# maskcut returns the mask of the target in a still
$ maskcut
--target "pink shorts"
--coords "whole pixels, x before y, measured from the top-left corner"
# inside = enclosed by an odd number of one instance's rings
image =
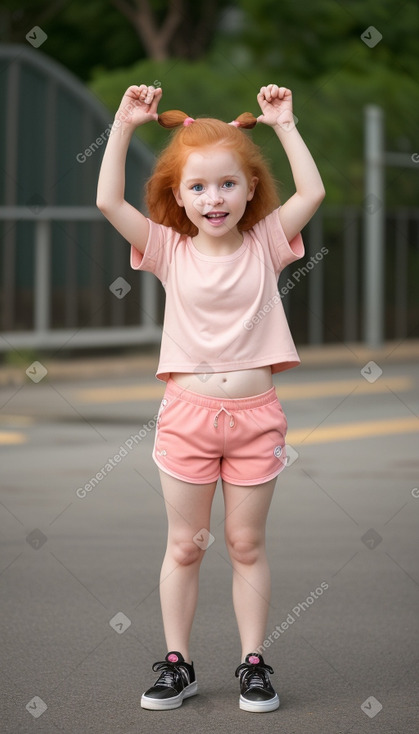
[[[285,437],[287,429],[287,422],[274,387],[262,394],[250,397],[233,399],[221,399],[199,394],[186,389],[169,379],[158,415],[153,458],[158,467],[173,477],[195,484],[211,483],[219,478],[236,485],[257,485],[272,479],[282,471],[286,463]]]

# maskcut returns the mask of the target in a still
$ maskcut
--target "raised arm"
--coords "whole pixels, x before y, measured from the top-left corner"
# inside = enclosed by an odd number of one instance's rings
[[[286,236],[289,241],[306,225],[320,205],[325,195],[325,190],[317,167],[307,147],[297,129],[292,112],[292,95],[289,89],[272,84],[261,88],[257,98],[262,112],[257,120],[273,127],[281,143],[288,158],[293,175],[296,191],[280,208],[279,216]]]
[[[157,107],[162,94],[161,88],[156,89],[143,85],[129,87],[122,99],[114,121],[103,158],[99,176],[96,203],[104,215],[129,243],[135,246],[140,252],[144,252],[148,236],[149,227],[147,218],[125,200],[125,169],[127,152],[132,135],[136,127],[149,121],[157,119]]]

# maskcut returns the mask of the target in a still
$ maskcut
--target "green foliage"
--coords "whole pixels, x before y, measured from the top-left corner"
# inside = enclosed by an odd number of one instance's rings
[[[163,97],[159,107],[160,111],[168,109],[181,109],[193,116],[216,116],[230,121],[246,109],[258,114],[256,98],[257,91],[264,82],[264,75],[254,70],[241,74],[230,64],[195,62],[174,59],[169,61],[159,62],[148,60],[141,61],[130,68],[120,70],[104,75],[96,75],[89,87],[111,110],[115,111],[126,88],[132,84],[152,84],[163,87]],[[150,124],[138,129],[139,137],[156,150],[167,140],[168,133],[156,125]]]
[[[40,361],[45,360],[46,354],[45,352],[34,349],[28,349],[20,348],[19,350],[15,349],[11,349],[7,352],[4,352],[0,363],[12,367],[17,367],[25,370],[35,361]]]
[[[97,76],[90,85],[92,90],[108,107],[114,113],[126,88],[132,84],[146,83],[163,86],[163,95],[159,110],[180,109],[193,117],[217,117],[228,122],[234,119],[242,112],[249,111],[257,116],[260,112],[256,97],[261,86],[266,83],[266,73],[259,69],[248,69],[244,72],[239,71],[225,57],[215,56],[208,62],[189,62],[182,60],[173,60],[165,62],[142,61],[129,69],[119,70],[110,74]],[[284,169],[288,172],[289,167],[279,143],[269,127],[261,125],[251,132],[256,142],[261,145],[277,179],[282,180]],[[170,133],[154,123],[148,123],[137,130],[138,137],[157,153],[165,146],[169,139]]]
[[[417,50],[419,23],[419,4],[400,0],[304,0],[230,0],[212,0],[211,5],[218,20],[209,48],[201,60],[192,62],[176,57],[163,63],[144,58],[144,48],[133,27],[109,0],[73,1],[57,0],[21,0],[17,9],[15,0],[4,0],[0,14],[0,36],[3,40],[25,42],[25,33],[35,24],[44,28],[49,37],[39,52],[50,54],[83,79],[108,107],[112,116],[125,89],[132,83],[161,83],[164,93],[160,109],[181,108],[193,116],[213,115],[229,121],[246,109],[258,114],[256,95],[261,85],[274,81],[292,88],[299,128],[318,164],[326,184],[328,203],[360,203],[363,197],[363,111],[366,104],[376,103],[385,110],[386,150],[419,153],[416,142],[419,137],[419,57]],[[282,198],[292,193],[293,185],[288,163],[276,138],[266,126],[258,126],[251,134],[264,150],[277,179],[283,182]],[[418,169],[387,169],[388,204],[416,205],[419,193]],[[155,124],[147,124],[136,134],[157,153],[168,139],[168,133]],[[361,34],[372,25],[382,34],[382,40],[371,49],[361,39]],[[164,23],[168,6],[161,0],[148,0],[158,24]],[[204,6],[191,0],[184,0],[194,22],[204,17]]]
[[[417,35],[419,28],[419,3],[393,0],[319,0],[315,1],[275,0],[238,0],[244,14],[243,30],[236,39],[253,51],[262,65],[271,64],[282,70],[296,74],[301,78],[316,79],[346,64],[369,62],[368,52],[373,50],[374,63],[381,67],[394,67],[400,73],[406,73],[414,77],[419,72],[419,61],[417,51]],[[382,41],[371,50],[359,39],[364,31],[372,25],[383,35]],[[363,72],[368,74],[368,67],[364,66]]]
[[[225,50],[215,50],[207,62],[190,62],[175,59],[165,62],[141,61],[130,68],[96,76],[90,85],[93,92],[106,104],[113,115],[125,90],[129,85],[142,83],[162,85],[163,93],[160,110],[180,108],[192,116],[213,116],[229,121],[245,110],[259,114],[256,96],[261,85],[274,81],[283,82],[293,90],[295,113],[299,120],[298,126],[319,167],[325,182],[328,203],[343,203],[360,204],[363,198],[363,117],[365,105],[373,103],[382,106],[386,115],[387,149],[414,153],[419,124],[419,86],[408,76],[374,63],[370,49],[359,40],[353,52],[356,57],[351,64],[327,73],[315,80],[302,80],[289,75],[284,79],[274,74],[271,68],[237,66]],[[264,151],[276,178],[283,184],[279,191],[283,200],[294,191],[288,162],[274,133],[264,125],[260,125],[250,134]],[[419,191],[419,179],[417,170],[389,171],[388,182],[398,175],[397,186],[387,192],[392,204],[415,205]],[[157,154],[168,140],[168,132],[156,124],[150,123],[138,129],[137,135]]]
[[[48,36],[40,52],[51,56],[82,79],[87,80],[96,66],[100,66],[103,70],[131,64],[140,56],[144,55],[137,35],[127,19],[107,0],[70,0],[18,0],[2,0],[0,11],[0,42],[27,43],[25,37],[29,30],[36,25],[41,27]]]

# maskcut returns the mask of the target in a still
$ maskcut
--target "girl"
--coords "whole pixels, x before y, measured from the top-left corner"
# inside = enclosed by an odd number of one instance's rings
[[[157,377],[167,383],[159,413],[153,456],[159,470],[168,518],[168,544],[161,571],[160,594],[167,653],[164,660],[154,663],[153,670],[161,672],[157,680],[141,697],[143,708],[163,710],[179,707],[184,699],[197,693],[197,683],[188,645],[197,601],[199,567],[210,540],[210,512],[217,481],[221,476],[225,507],[225,538],[233,569],[233,602],[242,645],[242,659],[235,673],[240,679],[240,709],[256,712],[273,711],[280,705],[269,678],[272,669],[257,652],[265,637],[270,591],[270,574],[265,551],[265,524],[277,476],[285,465],[286,419],[276,395],[271,374],[296,366],[300,361],[288,328],[277,286],[279,271],[305,254],[300,233],[320,205],[325,193],[319,172],[293,121],[291,91],[273,84],[261,88],[257,98],[262,114],[256,119],[247,112],[230,124],[210,118],[194,119],[179,111],[156,113],[163,90],[143,85],[130,87],[123,96],[105,152],[99,177],[97,205],[117,230],[131,243],[131,267],[154,272],[166,289],[166,307]],[[125,159],[131,136],[137,126],[156,120],[165,127],[179,127],[157,163],[147,188],[148,219],[124,199]],[[283,146],[291,165],[296,191],[280,208],[275,185],[259,149],[241,128],[254,126],[258,122],[272,127]]]

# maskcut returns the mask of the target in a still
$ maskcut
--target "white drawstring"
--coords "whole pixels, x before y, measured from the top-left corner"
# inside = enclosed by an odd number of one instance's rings
[[[215,415],[213,424],[217,429],[218,425],[218,417],[223,410],[230,418],[230,427],[234,427],[235,424],[233,415],[227,410],[225,409],[223,405],[222,405],[218,412]]]

